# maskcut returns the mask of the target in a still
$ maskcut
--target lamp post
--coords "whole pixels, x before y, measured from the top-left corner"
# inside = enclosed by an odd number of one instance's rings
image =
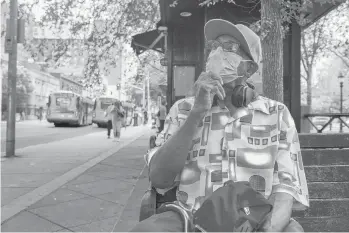
[[[340,113],[344,112],[343,111],[343,80],[344,76],[341,72],[338,77],[338,78],[340,81]],[[343,132],[343,128],[342,121],[340,121],[340,130],[341,134]]]

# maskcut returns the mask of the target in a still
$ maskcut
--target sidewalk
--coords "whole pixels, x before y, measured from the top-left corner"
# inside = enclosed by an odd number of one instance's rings
[[[55,231],[63,229],[70,229],[81,226],[92,231],[104,231],[98,227],[93,230],[93,222],[115,222],[118,218],[130,192],[144,166],[143,156],[147,149],[150,130],[144,127],[128,128],[123,137],[124,142],[118,145],[110,140],[105,140],[105,132],[96,133],[58,142],[50,143],[45,145],[33,146],[17,150],[17,154],[22,154],[21,158],[9,159],[2,163],[2,231]],[[141,135],[140,139],[133,140]],[[83,144],[84,151],[80,150]],[[91,227],[85,226],[92,223]]]

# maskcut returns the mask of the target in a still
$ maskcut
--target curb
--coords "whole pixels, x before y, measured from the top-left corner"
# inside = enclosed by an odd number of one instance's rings
[[[96,157],[73,169],[45,184],[24,195],[12,200],[9,204],[2,206],[1,217],[1,225],[3,223],[30,206],[56,190],[60,187],[79,176],[90,168],[94,166],[110,156],[114,154],[124,147],[130,144],[136,140],[144,135],[147,132],[143,129],[136,137],[130,140],[126,141],[114,148],[102,153]]]

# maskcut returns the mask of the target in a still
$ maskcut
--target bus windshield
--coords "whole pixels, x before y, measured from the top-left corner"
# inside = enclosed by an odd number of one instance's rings
[[[100,98],[101,108],[103,110],[107,110],[108,107],[116,101],[116,99],[112,98]]]
[[[59,107],[68,107],[72,103],[74,95],[70,93],[57,93],[55,94],[54,94],[56,101],[56,106]]]
[[[52,107],[56,109],[56,111],[63,112],[72,112],[76,110],[75,97],[75,95],[71,93],[55,93],[51,95],[53,96],[52,102],[54,103],[51,103]]]

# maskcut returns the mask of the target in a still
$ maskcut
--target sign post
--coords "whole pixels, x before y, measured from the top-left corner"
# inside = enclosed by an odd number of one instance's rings
[[[18,4],[17,0],[10,0],[10,18],[7,25],[7,30],[5,42],[5,52],[9,53],[8,72],[8,79],[9,83],[8,88],[8,115],[7,120],[6,143],[6,157],[10,157],[15,156],[15,135],[16,113],[16,90],[17,68],[17,43],[24,41],[24,34],[20,33],[24,30],[24,21],[20,21],[20,26],[18,19]],[[18,29],[21,31],[18,33]]]

